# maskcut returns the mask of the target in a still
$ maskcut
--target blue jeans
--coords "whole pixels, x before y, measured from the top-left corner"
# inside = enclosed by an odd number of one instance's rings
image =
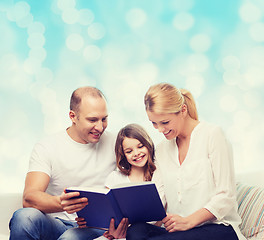
[[[27,240],[57,240],[65,231],[65,235],[67,238],[66,232],[69,232],[65,230],[67,230],[78,226],[76,222],[69,221],[49,216],[38,210],[34,208],[21,208],[14,213],[11,219],[9,224],[10,230],[10,240],[22,240],[20,239]],[[94,234],[93,230],[91,234]],[[66,237],[61,239],[67,239]],[[73,239],[72,237],[68,239]],[[94,238],[89,238],[92,239]]]
[[[98,229],[94,228],[71,228],[63,233],[58,239],[59,240],[91,240],[96,238],[102,236],[105,231],[105,230]]]
[[[137,223],[139,224],[134,224],[129,227],[127,233],[126,239],[129,240],[148,240],[146,239],[153,240],[207,240],[205,239],[212,240],[239,240],[235,232],[231,226],[226,226],[222,224],[218,225],[219,224],[208,224],[185,231],[179,231],[171,233],[167,232],[165,228],[158,227],[150,224],[144,223]]]

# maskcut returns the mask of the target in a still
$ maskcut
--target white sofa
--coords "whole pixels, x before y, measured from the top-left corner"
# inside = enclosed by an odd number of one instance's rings
[[[239,212],[242,219],[241,229],[243,234],[250,240],[264,240],[264,170],[254,172],[237,174],[237,199],[239,206]],[[9,229],[8,224],[13,212],[18,208],[22,207],[22,193],[12,194],[0,194],[0,240],[7,240],[9,237]]]

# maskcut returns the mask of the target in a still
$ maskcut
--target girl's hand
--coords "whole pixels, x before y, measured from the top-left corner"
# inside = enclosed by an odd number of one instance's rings
[[[85,222],[84,218],[77,218],[79,217],[75,218],[75,220],[76,220],[79,227],[80,228],[86,228],[87,227],[86,224],[86,220]]]
[[[192,227],[189,221],[188,222],[188,218],[185,218],[175,214],[174,215],[170,214],[166,214],[168,215],[161,221],[163,222],[166,229],[169,232],[181,231],[185,231],[191,229]]]
[[[123,218],[119,224],[116,230],[114,224],[114,219],[111,219],[109,227],[109,230],[104,233],[103,236],[111,240],[114,239],[126,238],[126,234],[128,226],[128,220],[127,218]]]

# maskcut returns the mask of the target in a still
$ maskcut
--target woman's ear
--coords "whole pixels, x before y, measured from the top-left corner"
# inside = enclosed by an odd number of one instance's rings
[[[186,104],[183,104],[181,109],[181,113],[185,115],[183,116],[186,116],[188,112],[188,109]]]

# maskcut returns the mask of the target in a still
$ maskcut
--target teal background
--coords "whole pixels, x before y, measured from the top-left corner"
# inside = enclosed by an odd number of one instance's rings
[[[109,104],[109,130],[116,132],[127,123],[137,122],[146,128],[157,144],[163,138],[149,123],[144,110],[143,97],[149,86],[159,82],[169,82],[180,88],[187,88],[192,92],[196,100],[200,119],[218,124],[222,127],[233,146],[236,172],[264,168],[263,153],[264,113],[263,109],[264,79],[264,0],[242,0],[126,0],[53,0],[39,1],[33,0],[17,1],[1,0],[0,5],[0,140],[0,192],[22,192],[30,154],[34,143],[43,136],[65,128],[71,124],[68,117],[70,95],[75,88],[86,85],[96,86],[104,92]]]

